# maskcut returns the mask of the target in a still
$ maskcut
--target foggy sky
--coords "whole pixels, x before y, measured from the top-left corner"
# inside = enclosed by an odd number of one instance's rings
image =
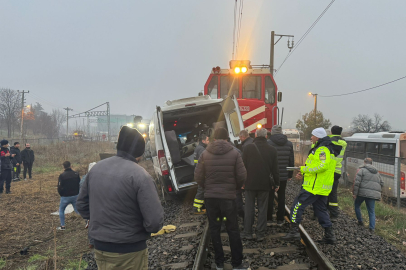
[[[72,107],[77,114],[109,100],[112,114],[137,114],[149,119],[156,105],[161,105],[167,100],[195,96],[203,87],[213,66],[227,67],[232,54],[233,16],[234,0],[112,1],[91,0],[47,1],[0,1],[0,86],[17,90],[31,90],[26,99],[28,103],[40,102],[48,112],[54,108]],[[406,75],[405,62],[406,58],[404,28],[406,24],[406,1],[396,0],[387,1],[369,0],[337,0],[285,64],[275,78],[279,89],[283,93],[284,127],[294,127],[299,116],[313,109],[313,98],[306,95],[309,91],[323,95],[339,94],[360,90],[387,82]],[[330,0],[245,0],[238,58],[251,60],[253,64],[269,64],[270,32],[295,35],[295,42],[299,39],[327,6]],[[342,97],[318,99],[318,107],[332,123],[348,127],[353,117],[359,114],[380,114],[391,123],[393,128],[406,130],[406,125],[402,113],[406,99],[405,89],[406,79],[395,83],[363,93]],[[286,44],[287,39],[283,39],[276,46],[274,67],[278,68],[288,52]]]

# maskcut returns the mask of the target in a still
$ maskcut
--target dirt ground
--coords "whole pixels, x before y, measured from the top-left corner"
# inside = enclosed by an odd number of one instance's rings
[[[73,269],[76,267],[69,267],[76,264],[78,265],[82,255],[89,252],[87,236],[87,229],[85,229],[85,221],[78,215],[74,213],[66,215],[66,231],[56,231],[55,228],[60,225],[59,220],[59,216],[51,216],[50,213],[57,211],[59,207],[60,196],[57,192],[57,181],[58,175],[62,172],[55,172],[36,175],[35,173],[32,180],[15,182],[12,182],[11,190],[12,194],[2,194],[0,198],[0,269],[54,269],[54,256],[56,253],[57,261],[57,269]],[[148,161],[140,163],[152,174],[152,163]],[[29,246],[27,255],[21,255],[20,251]]]

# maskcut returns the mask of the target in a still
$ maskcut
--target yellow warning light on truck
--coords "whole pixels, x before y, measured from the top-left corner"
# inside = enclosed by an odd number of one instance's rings
[[[248,60],[231,60],[229,64],[230,64],[230,69],[234,71],[235,74],[246,73],[249,69],[253,68],[251,66],[251,62]]]
[[[261,129],[262,128],[262,124],[258,123],[257,125],[257,129]]]

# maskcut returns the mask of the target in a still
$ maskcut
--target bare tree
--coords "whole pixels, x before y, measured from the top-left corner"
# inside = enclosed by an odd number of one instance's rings
[[[353,129],[352,127],[353,132],[358,133],[373,133],[385,131],[390,131],[391,127],[388,121],[383,121],[383,120],[382,116],[376,113],[375,113],[373,118],[368,115],[363,115],[359,114],[358,116],[353,119],[352,123]]]
[[[64,112],[60,110],[53,109],[51,115],[51,117],[54,122],[56,126],[57,135],[59,136],[59,134],[61,130],[62,124],[66,121],[66,117]]]
[[[19,93],[17,91],[9,89],[1,88],[0,91],[0,117],[3,122],[7,127],[8,134],[8,138],[10,138],[14,125],[18,125],[20,117],[21,111],[20,112],[21,106],[21,101]]]

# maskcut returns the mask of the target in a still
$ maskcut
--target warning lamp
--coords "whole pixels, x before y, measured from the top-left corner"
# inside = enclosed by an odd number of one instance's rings
[[[131,123],[129,123],[128,122],[127,127],[133,128],[135,126]]]
[[[260,124],[257,124],[257,129],[261,129],[262,128],[262,124],[258,123]]]
[[[145,133],[141,135],[145,138],[147,137],[147,134],[146,135]]]
[[[140,123],[139,125],[138,123],[138,128],[142,129],[146,128],[146,125],[144,123]]]
[[[242,68],[241,66],[241,71],[242,73],[246,73],[248,71],[247,67],[243,66]]]
[[[238,74],[242,71],[241,70],[240,67],[235,67],[234,70],[235,73]]]
[[[172,125],[175,127],[178,125],[175,123]]]

